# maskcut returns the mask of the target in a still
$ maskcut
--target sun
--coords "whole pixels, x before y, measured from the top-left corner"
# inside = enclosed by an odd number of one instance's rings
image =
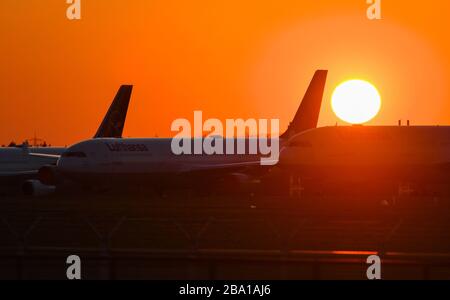
[[[333,111],[343,121],[353,124],[362,124],[367,122],[374,118],[378,113],[381,107],[381,98],[379,93],[375,86],[368,82],[363,80],[348,80],[337,86],[333,93],[331,103]]]

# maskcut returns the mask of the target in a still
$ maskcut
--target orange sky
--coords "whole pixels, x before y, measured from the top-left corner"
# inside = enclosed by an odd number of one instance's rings
[[[414,124],[450,124],[449,71],[450,58],[449,20],[450,2],[433,0],[417,2],[400,0],[382,2],[382,21],[369,21],[366,17],[366,0],[221,1],[125,0],[82,0],[82,21],[67,21],[65,0],[0,0],[0,79],[0,143],[23,140],[37,134],[55,145],[71,144],[94,134],[119,85],[123,83],[133,83],[135,88],[124,134],[131,137],[172,136],[170,125],[173,120],[180,117],[192,119],[194,110],[203,110],[205,118],[280,118],[283,130],[292,117],[315,69],[324,67],[330,71],[320,122],[321,126],[333,124],[338,120],[330,108],[330,97],[334,87],[345,79],[358,78],[367,80],[376,85],[382,96],[383,104],[380,114],[369,124],[395,124],[398,119],[411,119]]]

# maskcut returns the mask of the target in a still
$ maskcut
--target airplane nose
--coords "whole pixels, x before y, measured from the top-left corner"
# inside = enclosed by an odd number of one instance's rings
[[[77,162],[77,159],[68,157],[61,157],[57,163],[57,168],[60,172],[65,173],[75,172],[81,165],[80,162]]]
[[[80,168],[86,168],[88,165],[87,155],[83,152],[69,150],[62,154],[62,155],[58,161],[57,164],[58,169],[62,172],[74,172],[79,171]]]

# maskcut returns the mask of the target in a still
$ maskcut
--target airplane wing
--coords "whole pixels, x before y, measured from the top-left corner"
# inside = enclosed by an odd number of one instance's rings
[[[52,154],[36,153],[29,153],[29,155],[34,157],[45,158],[54,159],[56,160],[60,158],[62,156],[60,155]]]
[[[36,170],[13,171],[4,171],[0,172],[0,178],[2,181],[9,180],[23,179],[30,178],[34,177],[38,175],[38,169],[34,169]],[[60,155],[47,154],[41,153],[28,153],[27,155],[34,157],[42,158],[54,161],[52,162],[49,161],[45,164],[50,164],[55,163],[60,157]]]

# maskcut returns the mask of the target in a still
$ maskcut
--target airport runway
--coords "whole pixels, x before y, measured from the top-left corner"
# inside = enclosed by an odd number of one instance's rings
[[[383,277],[393,279],[450,279],[450,236],[449,199],[438,199],[413,197],[398,199],[395,208],[382,202],[386,199],[351,197],[305,197],[298,199],[262,196],[193,196],[185,191],[163,197],[148,195],[110,195],[104,194],[34,198],[11,196],[0,196],[0,278],[10,279],[19,278],[30,279],[65,278],[65,260],[68,255],[79,255],[83,263],[83,277],[89,279],[349,279],[366,279],[366,258],[375,253],[383,258]]]

